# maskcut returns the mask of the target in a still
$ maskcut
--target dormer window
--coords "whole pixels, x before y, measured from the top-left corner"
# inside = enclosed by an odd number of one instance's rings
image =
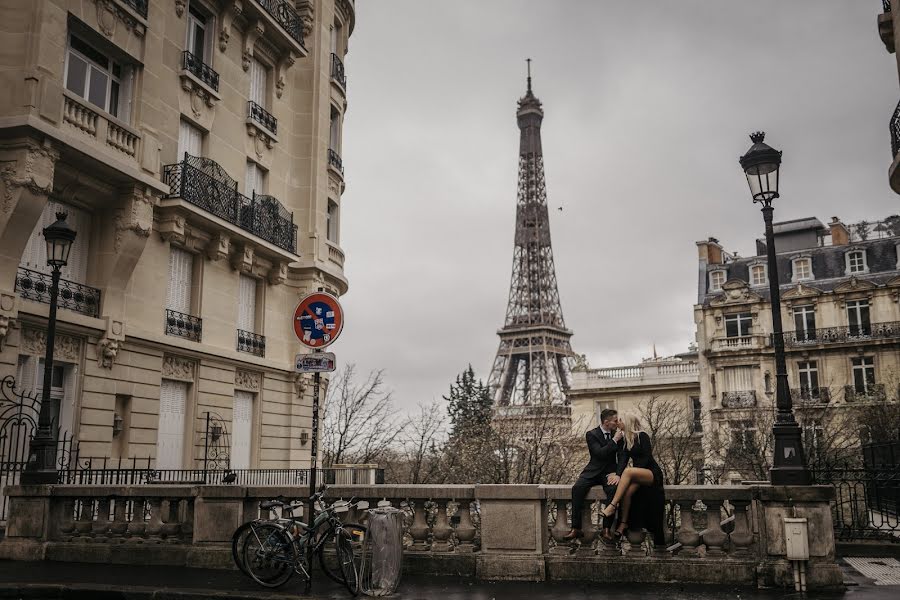
[[[751,286],[764,286],[768,284],[767,272],[767,268],[765,264],[755,264],[750,267],[750,280]]]
[[[792,281],[794,282],[812,280],[813,278],[812,267],[810,258],[797,258],[792,261]]]
[[[726,280],[726,271],[722,270],[719,270],[710,272],[709,277],[709,291],[720,291],[722,287]]]
[[[846,268],[846,275],[860,274],[864,274],[869,272],[866,259],[866,254],[865,250],[851,250],[845,254]]]

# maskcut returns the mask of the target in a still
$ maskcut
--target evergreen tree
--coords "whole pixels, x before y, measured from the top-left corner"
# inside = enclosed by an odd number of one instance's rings
[[[451,421],[451,436],[456,436],[465,432],[483,428],[490,424],[491,416],[492,400],[487,386],[480,380],[476,380],[471,364],[457,377],[455,383],[451,384],[449,396],[443,396],[448,403],[448,411]]]

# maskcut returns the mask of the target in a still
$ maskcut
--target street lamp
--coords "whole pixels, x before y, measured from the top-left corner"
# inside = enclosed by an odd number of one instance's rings
[[[52,269],[52,281],[44,366],[42,396],[37,429],[30,442],[29,459],[21,478],[21,483],[26,485],[39,484],[52,484],[57,482],[56,459],[56,445],[57,439],[51,412],[51,392],[56,322],[57,303],[61,270],[67,263],[72,244],[77,233],[66,224],[67,213],[61,212],[56,214],[57,221],[43,230],[47,252],[47,263]]]
[[[754,144],[739,160],[746,175],[754,203],[761,203],[765,226],[769,288],[770,292],[776,374],[776,416],[773,430],[775,443],[773,466],[770,472],[772,485],[809,485],[811,481],[810,474],[806,467],[802,442],[801,430],[794,417],[787,377],[782,323],[780,293],[773,228],[773,200],[779,198],[779,172],[782,153],[765,144],[763,131],[749,135]]]

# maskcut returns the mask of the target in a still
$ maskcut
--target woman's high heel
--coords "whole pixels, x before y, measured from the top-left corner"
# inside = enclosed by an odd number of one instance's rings
[[[611,502],[605,506],[603,510],[599,511],[601,515],[608,518],[613,516],[615,513],[619,503]]]

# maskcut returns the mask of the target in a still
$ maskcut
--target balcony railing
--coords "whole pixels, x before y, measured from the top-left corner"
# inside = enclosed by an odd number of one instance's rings
[[[273,134],[277,134],[277,119],[257,103],[251,100],[252,101],[248,101],[248,117],[253,121],[261,125]]]
[[[260,335],[250,332],[238,329],[237,332],[237,351],[248,353],[264,358],[266,343],[265,336]]]
[[[148,15],[148,0],[123,0],[124,3],[130,7],[136,12],[146,19]]]
[[[180,198],[261,238],[292,253],[296,253],[297,227],[293,222],[293,215],[274,197],[266,195],[255,195],[251,199],[237,191],[237,183],[215,162],[209,159],[185,154],[184,161],[164,167],[164,180],[171,188],[168,198]]]
[[[171,335],[185,338],[193,341],[200,342],[202,337],[202,318],[179,312],[171,309],[166,309],[165,330],[165,335]]]
[[[830,390],[826,387],[820,387],[814,388],[803,387],[799,388],[790,388],[791,396],[794,403],[828,403],[830,400]]]
[[[722,392],[722,406],[725,408],[748,408],[755,407],[757,403],[756,393],[755,390],[750,390],[746,391],[728,391]]]
[[[97,289],[61,278],[59,284],[58,307],[68,309],[92,317],[99,317],[101,291]],[[22,298],[48,304],[51,300],[52,275],[19,267],[15,283],[15,290]]]
[[[328,160],[329,164],[335,168],[340,172],[343,173],[343,168],[342,161],[340,155],[336,151],[332,149],[328,149]]]
[[[858,391],[854,385],[844,385],[844,400],[848,402],[882,402],[886,400],[886,393],[884,384],[870,384],[867,390],[862,391]]]
[[[258,4],[282,26],[285,30],[300,46],[304,46],[302,27],[301,19],[295,10],[287,0],[257,0]]]
[[[199,57],[193,54],[189,51],[185,50],[182,56],[182,68],[192,74],[215,91],[219,91],[219,74],[208,65]]]
[[[63,121],[89,137],[115,150],[125,154],[131,159],[137,160],[141,136],[123,124],[92,109],[82,100],[69,92],[65,92],[64,99]]]
[[[849,326],[822,328],[783,332],[784,347],[802,347],[814,345],[866,341],[894,339],[900,338],[900,322],[887,322]]]
[[[346,79],[344,65],[338,55],[332,52],[331,56],[332,60],[331,67],[331,78],[338,83],[346,90]]]
[[[892,10],[891,5],[891,1],[889,0],[882,0],[884,12],[891,12]]]
[[[900,104],[899,102],[897,107],[896,107],[889,124],[891,140],[892,155],[892,159],[895,158],[900,150]]]

